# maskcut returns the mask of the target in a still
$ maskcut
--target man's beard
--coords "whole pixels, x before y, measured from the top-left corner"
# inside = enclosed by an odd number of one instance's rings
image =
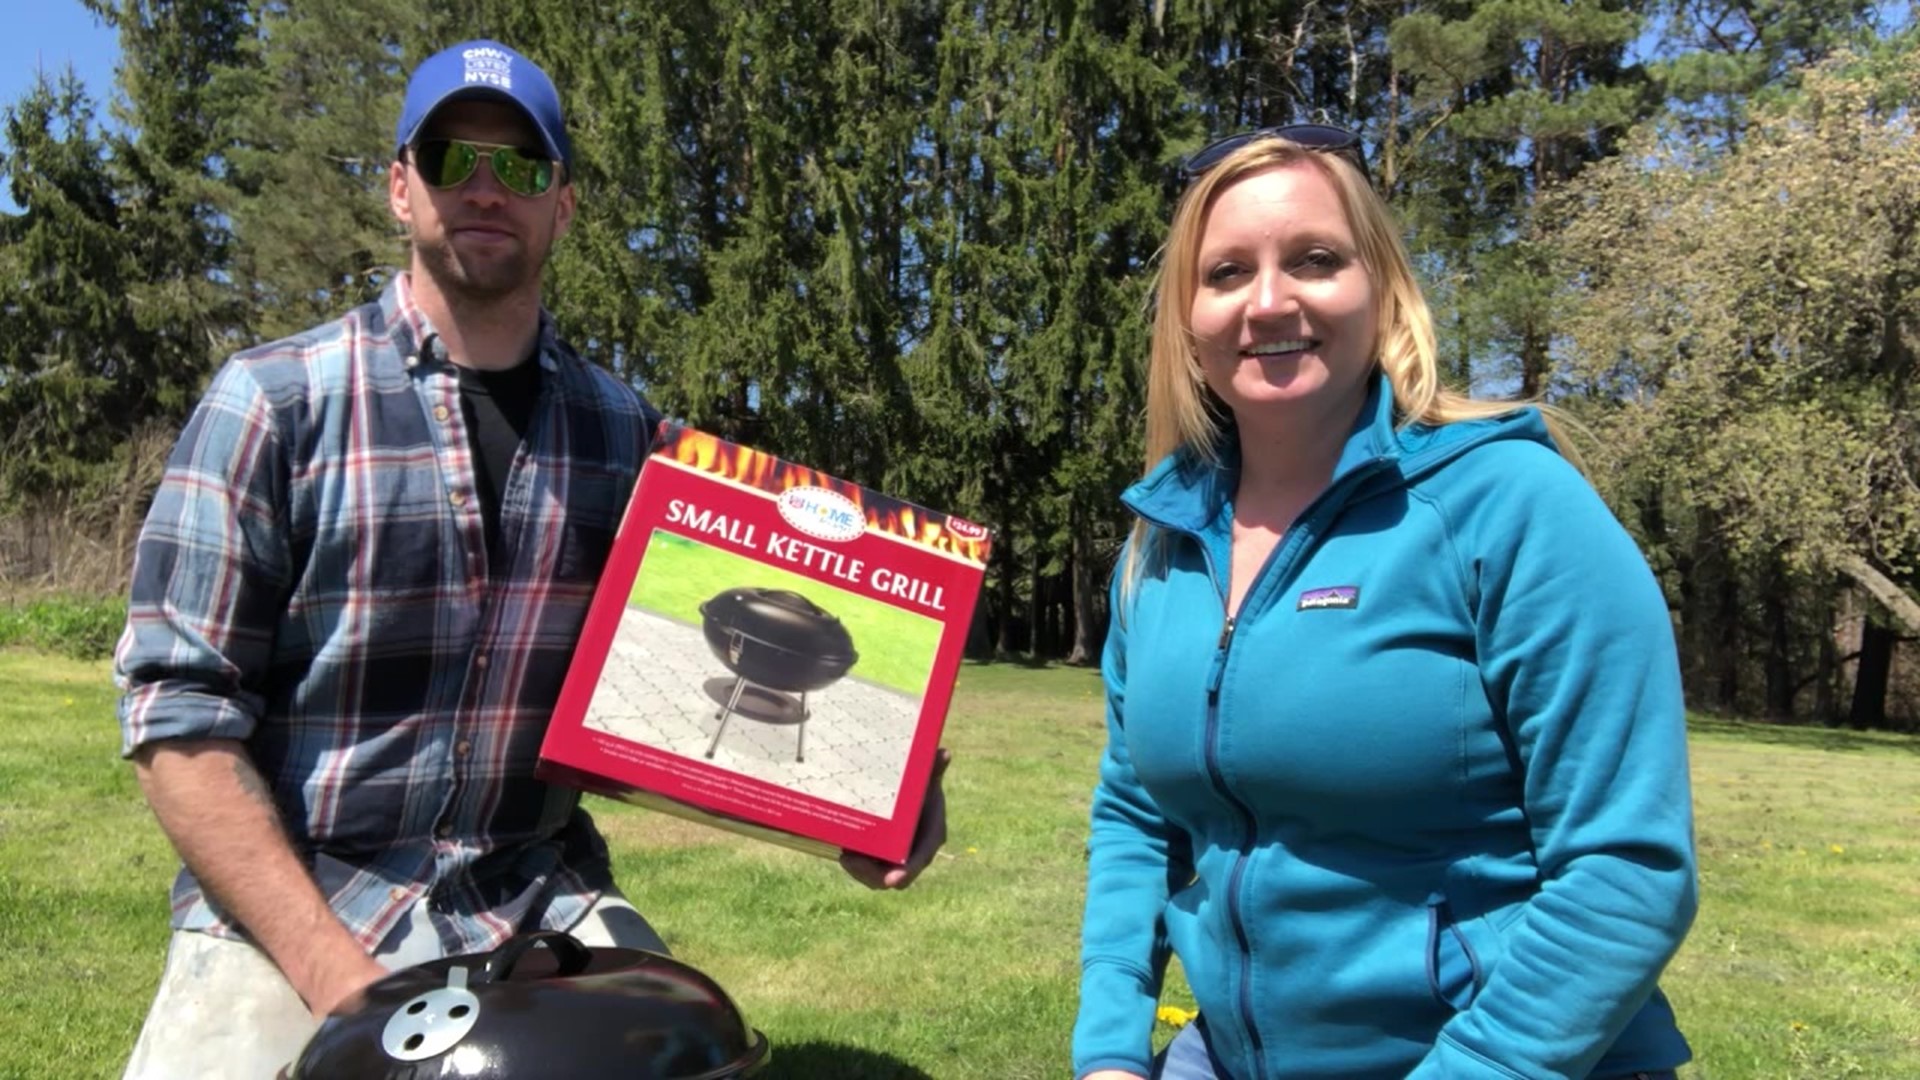
[[[450,303],[481,303],[497,301],[536,285],[546,252],[535,253],[524,247],[497,258],[473,258],[464,260],[452,244],[450,231],[443,228],[441,235],[433,241],[416,235],[411,239],[423,267]]]

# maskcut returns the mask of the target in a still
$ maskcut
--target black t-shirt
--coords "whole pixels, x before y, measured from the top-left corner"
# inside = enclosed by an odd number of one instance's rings
[[[542,370],[537,358],[530,357],[512,368],[499,371],[479,371],[462,367],[457,368],[463,408],[473,457],[491,575],[500,575],[505,569],[499,517],[512,462],[531,422],[540,389]]]

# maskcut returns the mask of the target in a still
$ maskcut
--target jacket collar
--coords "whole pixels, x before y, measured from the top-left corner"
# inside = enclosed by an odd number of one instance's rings
[[[1197,534],[1215,522],[1234,496],[1240,464],[1240,443],[1231,423],[1223,427],[1216,447],[1218,464],[1210,464],[1203,456],[1185,447],[1168,456],[1124,493],[1121,500],[1131,511],[1156,525]],[[1340,452],[1329,486],[1359,468],[1384,459],[1397,459],[1402,449],[1396,428],[1391,387],[1384,374],[1375,374],[1367,398]]]

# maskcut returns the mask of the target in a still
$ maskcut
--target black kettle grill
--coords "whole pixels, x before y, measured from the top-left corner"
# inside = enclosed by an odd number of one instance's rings
[[[565,933],[543,931],[513,937],[492,952],[448,957],[392,973],[368,987],[348,1009],[327,1018],[280,1080],[581,1080],[614,1076],[626,1080],[730,1080],[755,1074],[770,1060],[766,1037],[750,1028],[730,998],[713,980],[688,965],[657,953],[625,948],[589,948]]]
[[[734,676],[725,705],[715,714],[721,724],[704,756],[712,759],[731,716],[737,711],[765,722],[798,724],[797,761],[804,761],[806,694],[823,688],[845,675],[858,659],[850,634],[840,620],[800,593],[777,589],[742,587],[723,591],[700,605],[703,633],[709,648]],[[754,697],[748,708],[741,708],[743,694]]]

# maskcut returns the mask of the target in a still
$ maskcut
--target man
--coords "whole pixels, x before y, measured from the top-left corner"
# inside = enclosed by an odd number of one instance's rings
[[[629,386],[583,361],[559,339],[541,304],[543,264],[575,214],[571,150],[556,89],[540,68],[502,44],[476,40],[429,57],[410,78],[389,174],[389,206],[411,238],[410,266],[377,301],[303,335],[238,354],[220,370],[178,442],[138,544],[127,627],[116,655],[124,746],[157,817],[185,863],[173,889],[173,935],[162,983],[127,1070],[128,1077],[267,1077],[296,1055],[321,1018],[392,968],[492,947],[518,930],[567,929],[589,944],[665,948],[612,883],[605,845],[574,792],[532,778],[543,730],[657,415]],[[944,840],[944,805],[936,782],[910,862],[891,868],[851,854],[841,861],[851,875],[877,889],[907,886]]]

